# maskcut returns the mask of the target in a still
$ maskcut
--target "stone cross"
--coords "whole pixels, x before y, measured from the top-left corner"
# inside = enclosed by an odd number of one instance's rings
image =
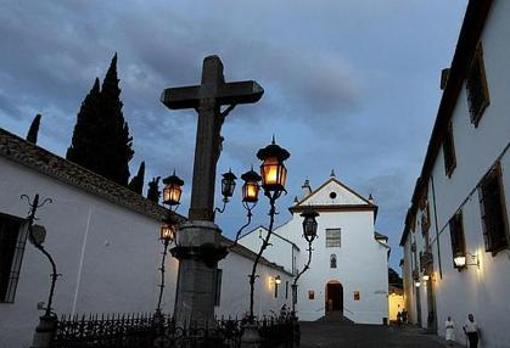
[[[224,118],[237,104],[255,103],[261,98],[264,91],[262,87],[254,81],[246,81],[225,83],[222,62],[218,56],[209,56],[204,59],[202,73],[202,80],[200,85],[187,87],[169,88],[162,93],[161,100],[169,109],[181,109],[192,108],[198,111],[198,122],[192,188],[191,203],[189,213],[189,220],[214,221],[214,194],[216,175],[216,167],[221,149],[222,138],[220,134]],[[230,105],[226,112],[221,112],[221,105]]]

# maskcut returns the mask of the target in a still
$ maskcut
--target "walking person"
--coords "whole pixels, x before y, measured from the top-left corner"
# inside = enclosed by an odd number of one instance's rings
[[[408,314],[405,308],[402,311],[402,321],[405,325],[407,323],[408,315]]]
[[[464,333],[466,334],[469,341],[469,347],[472,348],[477,348],[480,334],[480,331],[478,325],[474,319],[474,315],[470,313],[463,327]]]
[[[449,315],[445,323],[445,330],[446,328],[445,338],[449,346],[453,346],[453,345],[455,341],[455,325],[453,321]]]

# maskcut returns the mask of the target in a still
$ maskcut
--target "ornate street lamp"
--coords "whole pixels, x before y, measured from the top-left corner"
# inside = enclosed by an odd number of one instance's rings
[[[162,222],[160,229],[160,239],[163,244],[164,249],[163,247],[161,266],[159,269],[161,274],[161,282],[159,286],[160,288],[157,305],[156,312],[157,315],[161,315],[161,304],[163,292],[165,285],[165,262],[169,244],[175,240],[176,236],[176,225],[169,220],[166,220]]]
[[[231,246],[232,249],[237,243],[243,230],[250,225],[252,217],[252,209],[258,204],[259,183],[262,179],[259,174],[255,172],[252,167],[251,170],[241,175],[241,178],[244,182],[242,189],[242,202],[243,206],[247,211],[247,222],[237,231],[236,236],[234,242]]]
[[[53,199],[47,198],[41,201],[40,196],[37,192],[32,200],[25,194],[21,195],[20,199],[25,199],[28,203],[30,210],[27,218],[28,226],[28,234],[30,242],[40,251],[43,253],[50,263],[52,270],[50,277],[51,281],[47,304],[45,308],[44,315],[39,318],[39,323],[36,328],[33,338],[33,342],[32,346],[37,346],[44,342],[48,342],[48,333],[56,329],[57,323],[57,316],[52,310],[52,306],[56,282],[57,278],[61,275],[57,273],[56,263],[53,258],[43,245],[46,234],[44,226],[34,225],[34,221],[38,220],[36,213],[37,214],[38,209],[49,203],[50,205]]]
[[[275,143],[275,139],[273,135],[272,143],[264,148],[260,149],[257,153],[257,158],[263,162],[260,167],[262,180],[262,186],[265,196],[269,197],[270,209],[269,213],[270,219],[268,230],[253,264],[252,271],[249,277],[250,289],[250,306],[249,319],[252,323],[254,319],[254,288],[257,275],[256,274],[258,263],[265,249],[268,247],[270,238],[272,234],[274,225],[274,218],[276,214],[275,201],[281,196],[282,192],[286,192],[285,187],[287,176],[287,170],[283,162],[291,156],[289,152]]]
[[[303,229],[303,234],[305,239],[310,243],[316,238],[317,234],[317,230],[318,224],[316,220],[316,219],[319,215],[320,214],[310,208],[308,208],[300,215],[304,218],[302,223]]]
[[[292,286],[292,315],[295,315],[295,306],[297,302],[297,283],[299,279],[309,268],[312,258],[312,254],[313,250],[312,245],[313,242],[317,236],[317,232],[318,224],[316,219],[320,214],[308,206],[300,216],[303,217],[303,221],[302,225],[303,229],[303,235],[305,239],[308,243],[308,260],[304,267],[297,275],[294,279]]]
[[[171,210],[176,210],[180,203],[181,198],[182,194],[182,186],[184,185],[184,181],[176,175],[174,170],[173,174],[166,178],[162,180],[165,185],[163,192],[163,203],[169,206]]]
[[[223,206],[221,209],[217,208],[216,207],[215,212],[223,213],[225,211],[226,205],[229,201],[230,198],[232,197],[235,190],[236,184],[236,180],[237,178],[234,173],[233,174],[230,168],[229,171],[221,175],[223,176],[221,184],[223,199]]]
[[[257,156],[262,162],[260,167],[263,185],[262,186],[265,192],[266,196],[278,198],[282,192],[285,192],[285,187],[287,176],[287,170],[283,162],[290,157],[290,153],[275,143],[274,136],[271,144],[262,149],[257,152]]]
[[[258,201],[258,196],[260,189],[259,183],[262,179],[262,177],[252,169],[241,176],[241,178],[244,182],[242,189],[242,198],[243,206],[248,210],[254,208]]]

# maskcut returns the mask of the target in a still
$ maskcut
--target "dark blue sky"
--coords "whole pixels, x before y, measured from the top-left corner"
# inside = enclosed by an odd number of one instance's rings
[[[182,213],[187,213],[195,137],[196,115],[190,111],[168,111],[158,100],[165,87],[199,83],[202,57],[216,53],[224,60],[226,80],[255,79],[265,88],[265,95],[257,105],[238,106],[228,117],[223,129],[224,150],[218,166],[221,173],[231,167],[238,175],[257,162],[255,151],[269,142],[274,132],[278,143],[290,150],[288,196],[280,200],[278,222],[283,223],[290,217],[287,208],[307,177],[316,189],[335,168],[337,178],[364,195],[372,192],[380,208],[376,229],[390,237],[392,250],[391,265],[397,269],[401,254],[398,243],[414,183],[419,173],[441,94],[439,87],[440,70],[450,65],[467,0],[384,0],[246,1],[232,0],[196,1],[192,0],[164,1],[40,1],[13,0],[0,3],[0,127],[24,137],[34,114],[43,113],[39,145],[63,156],[70,141],[78,109],[96,76],[103,77],[113,53],[118,52],[124,114],[134,138],[135,157],[131,163],[131,172],[135,173],[141,160],[146,160],[147,177],[169,174],[174,167],[187,183]],[[244,215],[238,195],[218,221],[228,236],[243,222]],[[254,225],[267,223],[267,205],[262,204],[255,210]]]

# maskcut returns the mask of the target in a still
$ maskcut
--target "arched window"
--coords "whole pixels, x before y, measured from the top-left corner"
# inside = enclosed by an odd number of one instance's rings
[[[330,268],[337,268],[337,259],[336,254],[331,254],[330,257]]]

